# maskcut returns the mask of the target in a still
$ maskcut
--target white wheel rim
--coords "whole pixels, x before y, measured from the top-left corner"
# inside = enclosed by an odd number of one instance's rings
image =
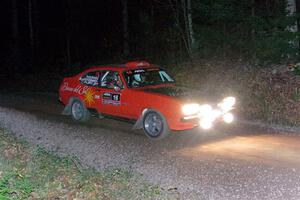
[[[159,135],[161,132],[163,128],[163,123],[162,119],[158,114],[154,113],[151,113],[147,115],[144,122],[144,127],[146,131],[151,137],[155,137]]]
[[[72,116],[73,116],[75,120],[80,120],[83,116],[83,107],[81,103],[76,101],[76,103],[75,101],[72,105]]]

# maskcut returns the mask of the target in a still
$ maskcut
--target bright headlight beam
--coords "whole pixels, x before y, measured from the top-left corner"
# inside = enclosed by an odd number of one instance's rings
[[[200,113],[203,114],[208,113],[212,111],[212,106],[211,106],[207,104],[203,104],[205,105],[201,105],[199,108]]]
[[[187,104],[182,107],[182,111],[184,115],[190,115],[197,114],[199,112],[200,108],[199,104]]]
[[[234,117],[232,113],[225,113],[227,114],[223,115],[223,118],[224,122],[228,123],[232,123],[234,119]]]
[[[200,122],[200,124],[201,128],[206,130],[210,129],[213,125],[212,121],[207,119],[202,119]]]
[[[229,106],[230,105],[231,106],[235,105],[236,101],[236,98],[234,97],[227,97],[222,101]]]
[[[235,97],[228,97],[224,98],[222,102],[217,105],[224,111],[222,112],[227,112],[233,109],[234,104],[235,106],[236,101]]]

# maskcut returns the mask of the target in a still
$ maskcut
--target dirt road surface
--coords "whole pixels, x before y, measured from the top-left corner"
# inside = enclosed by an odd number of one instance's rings
[[[12,130],[15,135],[28,141],[59,153],[77,156],[84,164],[100,170],[108,167],[123,168],[142,174],[145,179],[160,186],[166,190],[171,190],[179,194],[180,199],[285,199],[300,199],[300,133],[288,133],[259,127],[238,122],[234,125],[229,127],[218,127],[212,131],[204,132],[197,128],[190,131],[174,132],[168,138],[158,141],[152,141],[145,137],[142,131],[131,131],[132,125],[125,122],[108,119],[92,119],[86,123],[76,123],[66,116],[60,114],[64,106],[58,103],[56,94],[15,93],[17,94],[0,94],[0,124]]]

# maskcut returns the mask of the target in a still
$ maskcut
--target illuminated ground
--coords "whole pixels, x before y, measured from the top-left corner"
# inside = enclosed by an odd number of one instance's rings
[[[243,124],[238,124],[233,127],[222,127],[210,132],[201,132],[197,129],[173,134],[165,140],[153,142],[146,138],[141,131],[132,132],[129,124],[109,119],[98,120],[93,118],[89,123],[77,124],[68,118],[59,114],[63,107],[56,102],[56,95],[43,94],[35,95],[31,94],[17,95],[0,95],[0,121],[15,132],[17,136],[22,137],[32,143],[42,145],[57,152],[75,155],[87,165],[100,169],[107,167],[119,167],[143,173],[145,178],[175,192],[179,192],[183,199],[299,199],[300,195],[300,137],[295,134],[290,134]],[[12,107],[17,110],[11,110],[2,107]]]

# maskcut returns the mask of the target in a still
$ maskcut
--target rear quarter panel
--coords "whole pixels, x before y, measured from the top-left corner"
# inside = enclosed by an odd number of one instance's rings
[[[82,95],[80,95],[79,87],[82,87],[80,82],[79,81],[79,76],[77,75],[78,76],[64,78],[60,86],[59,91],[59,95],[60,99],[64,105],[67,105],[71,97],[76,97],[82,100]]]

